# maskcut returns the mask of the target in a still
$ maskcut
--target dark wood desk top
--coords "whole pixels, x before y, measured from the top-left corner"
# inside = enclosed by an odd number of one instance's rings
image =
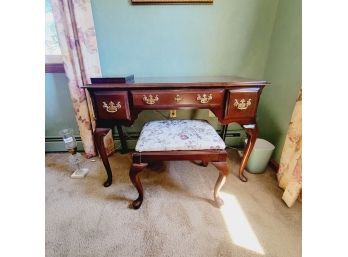
[[[246,86],[248,87],[257,85],[262,86],[269,85],[268,81],[260,80],[255,80],[249,79],[233,76],[216,76],[212,77],[147,77],[139,78],[135,77],[134,82],[128,83],[119,83],[97,84],[88,84],[82,87],[87,88],[106,88],[123,89],[127,88],[131,89],[142,88],[157,88],[161,87],[166,88],[172,88],[201,87],[199,88],[206,87],[212,88],[217,87],[234,87],[239,86],[241,87]]]

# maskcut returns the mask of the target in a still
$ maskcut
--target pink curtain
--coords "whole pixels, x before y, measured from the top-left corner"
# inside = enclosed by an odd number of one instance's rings
[[[58,37],[61,50],[63,57],[65,72],[69,80],[68,86],[76,118],[85,152],[87,157],[91,157],[96,155],[95,147],[93,137],[93,132],[95,128],[95,119],[88,91],[80,87],[89,82],[91,77],[97,77],[101,76],[101,71],[95,31],[90,0],[51,0],[53,13],[55,20]],[[105,139],[106,148],[108,153],[113,152],[114,147],[111,131]]]
[[[296,102],[289,127],[286,139],[282,153],[280,163],[280,167],[277,176],[279,182],[279,186],[285,190],[282,198],[289,207],[291,207],[299,197],[301,192],[302,186],[302,96],[301,91]]]

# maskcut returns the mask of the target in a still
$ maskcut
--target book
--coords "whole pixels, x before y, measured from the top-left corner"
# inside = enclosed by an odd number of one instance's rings
[[[125,76],[111,77],[107,77],[91,78],[91,83],[94,84],[98,84],[115,83],[129,83],[134,82],[134,75],[132,74],[130,75]]]

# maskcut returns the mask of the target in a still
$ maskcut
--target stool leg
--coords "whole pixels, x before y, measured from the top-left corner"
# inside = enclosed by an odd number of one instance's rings
[[[214,190],[214,197],[215,205],[219,208],[224,204],[223,200],[220,198],[219,194],[220,190],[224,184],[226,180],[226,176],[228,175],[228,166],[226,161],[221,161],[223,162],[212,162],[212,163],[219,171],[219,176],[216,182]]]
[[[130,169],[129,174],[130,179],[133,184],[136,188],[139,194],[138,198],[132,202],[131,206],[132,204],[133,209],[139,209],[143,201],[143,188],[140,179],[138,175],[148,164],[146,163],[133,163]]]
[[[205,160],[203,160],[201,165],[204,167],[207,167],[209,162]]]
[[[202,160],[198,162],[194,160],[190,161],[195,164],[200,166],[207,167],[209,163],[209,160]]]

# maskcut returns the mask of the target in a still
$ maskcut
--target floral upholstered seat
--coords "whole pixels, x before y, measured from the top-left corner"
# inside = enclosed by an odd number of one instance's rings
[[[163,151],[186,150],[196,150],[219,149],[225,149],[226,147],[224,142],[212,126],[206,120],[160,120],[158,121],[152,121],[145,124],[142,130],[136,146],[135,150],[139,152],[150,151]]]

